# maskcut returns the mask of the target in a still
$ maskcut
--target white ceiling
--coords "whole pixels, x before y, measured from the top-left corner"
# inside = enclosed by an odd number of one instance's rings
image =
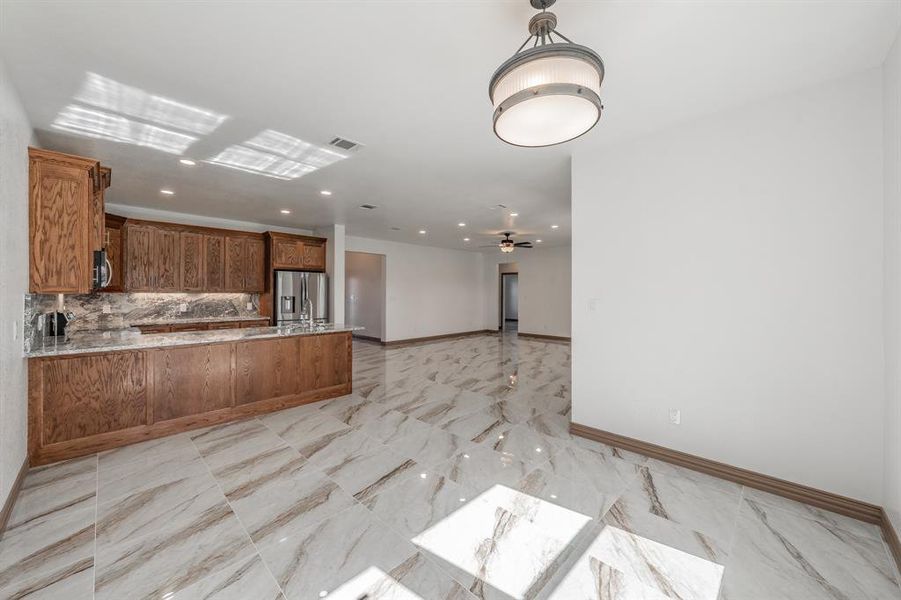
[[[588,1],[560,0],[554,8],[563,34],[600,52],[608,72],[601,93],[607,108],[598,127],[580,140],[554,148],[526,149],[507,146],[492,135],[487,85],[491,72],[523,42],[532,11],[526,0],[504,1],[153,2],[3,1],[0,16],[0,52],[43,146],[96,157],[114,169],[109,202],[278,225],[308,228],[345,222],[349,234],[455,248],[478,247],[506,228],[518,232],[518,239],[543,239],[546,245],[567,244],[570,236],[570,157],[576,149],[615,143],[698,116],[881,64],[901,21],[901,3],[895,1]],[[200,161],[270,128],[320,145],[339,135],[365,144],[353,157],[289,182],[200,163],[194,169],[180,166],[175,155],[131,145],[63,134],[50,128],[57,114],[72,101],[90,72],[160,96],[228,115],[223,125],[188,148],[184,155]],[[372,212],[357,207],[365,202],[379,206]],[[174,189],[176,196],[161,196],[162,187]],[[510,207],[507,211],[488,209],[498,203]],[[330,198],[319,195],[321,188],[334,191]]]

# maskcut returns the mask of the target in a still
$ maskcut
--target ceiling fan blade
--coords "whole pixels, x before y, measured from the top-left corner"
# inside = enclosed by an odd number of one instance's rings
[[[496,248],[500,247],[496,244],[491,244],[489,245],[485,245],[477,246],[480,248]]]
[[[521,242],[513,244],[516,247],[532,247],[532,242]]]

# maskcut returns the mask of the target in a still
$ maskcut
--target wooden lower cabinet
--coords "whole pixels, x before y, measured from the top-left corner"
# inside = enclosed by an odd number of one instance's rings
[[[351,336],[349,332],[229,342],[29,359],[29,465],[36,466],[207,426],[351,393],[352,377]]]
[[[147,395],[146,356],[144,352],[117,352],[109,354],[42,360],[29,366],[30,392],[43,398],[40,408],[40,428],[29,433],[36,438],[30,442],[42,445],[60,443],[146,424]]]
[[[233,362],[234,344],[207,344],[198,346],[162,348],[150,351],[153,382],[150,397],[153,421],[157,422],[227,408],[233,405]]]
[[[351,375],[349,371],[352,350],[350,336],[342,336],[338,335],[328,336],[300,336],[300,354],[302,358],[301,371],[301,386],[305,389],[320,389],[345,384],[349,384]]]
[[[237,352],[237,381],[236,400],[237,404],[246,404],[266,399],[293,395],[301,392],[301,379],[299,337],[283,339],[269,339],[247,342],[239,345]]]

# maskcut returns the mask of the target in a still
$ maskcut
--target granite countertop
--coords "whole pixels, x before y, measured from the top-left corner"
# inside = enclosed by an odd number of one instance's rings
[[[202,323],[235,322],[268,320],[269,317],[258,315],[253,316],[224,316],[202,317],[191,318],[191,317],[162,319],[158,318],[128,321],[129,326],[171,325]]]
[[[186,345],[190,345],[321,334],[357,331],[365,328],[338,324],[325,324],[311,328],[298,326],[276,327],[254,327],[250,328],[141,335],[123,331],[109,332],[109,336],[92,336],[81,339],[77,338],[59,342],[53,340],[32,348],[23,355],[27,358],[50,357],[89,353],[135,350]]]

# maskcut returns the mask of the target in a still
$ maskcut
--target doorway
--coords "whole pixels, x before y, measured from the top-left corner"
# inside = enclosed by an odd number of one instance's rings
[[[518,272],[501,272],[500,276],[501,280],[500,285],[500,318],[499,329],[505,332],[516,332],[518,329]]]
[[[385,339],[385,291],[386,255],[347,251],[345,255],[345,320],[348,325],[363,327],[363,331],[353,332],[353,337],[365,340],[380,342]]]

